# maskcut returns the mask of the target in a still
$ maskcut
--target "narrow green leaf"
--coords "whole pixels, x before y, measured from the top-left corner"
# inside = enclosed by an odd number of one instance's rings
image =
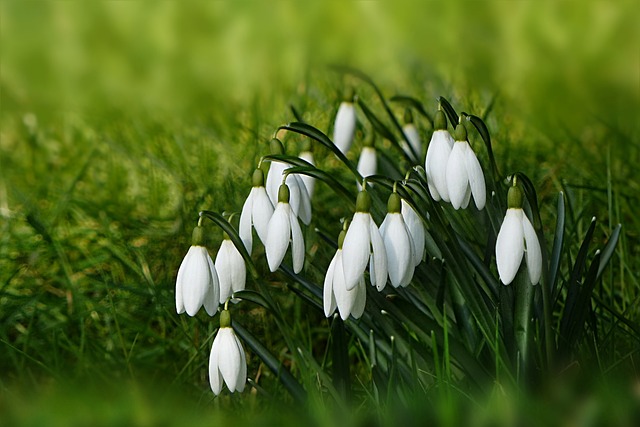
[[[333,380],[334,386],[339,393],[348,398],[350,387],[349,360],[348,359],[348,344],[343,321],[337,314],[333,319],[331,326],[332,354]]]
[[[446,114],[451,124],[454,129],[459,122],[459,116],[455,110],[451,105],[446,98],[440,96],[438,99],[439,102]]]
[[[562,254],[562,250],[564,238],[565,212],[564,195],[561,191],[558,197],[556,225],[553,246],[550,259],[549,274],[549,279],[548,284],[551,290],[551,295],[554,295],[557,287],[557,283],[560,265]]]
[[[600,264],[597,275],[600,276],[608,263],[614,252],[620,235],[622,225],[618,224],[614,230],[607,243],[602,251],[600,260]]]
[[[467,119],[473,124],[479,133],[484,142],[487,149],[488,155],[492,170],[494,181],[498,181],[502,179],[498,169],[493,152],[491,138],[488,129],[486,125],[482,119],[474,115],[469,115],[463,112],[462,114],[466,115]]]
[[[411,107],[420,113],[424,117],[428,120],[431,127],[433,127],[433,120],[431,116],[425,109],[421,101],[413,97],[405,95],[395,95],[388,99],[392,102],[396,102]]]

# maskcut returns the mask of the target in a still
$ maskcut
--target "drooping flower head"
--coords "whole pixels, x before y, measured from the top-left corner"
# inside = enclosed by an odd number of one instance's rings
[[[407,286],[412,279],[415,267],[414,263],[413,244],[411,235],[404,221],[401,211],[402,205],[400,196],[394,191],[390,196],[388,202],[388,212],[383,222],[380,227],[380,233],[382,237],[388,263],[388,272],[391,283],[394,287]]]
[[[353,290],[361,279],[368,263],[371,284],[376,286],[380,292],[385,286],[387,277],[387,258],[383,241],[378,228],[370,214],[371,199],[369,194],[364,190],[359,192],[356,203],[356,211],[348,228],[343,245],[342,261],[345,278],[345,285],[347,290]]]
[[[242,392],[245,387],[247,376],[247,371],[246,356],[242,345],[231,326],[231,319],[228,310],[222,310],[220,317],[220,327],[214,340],[211,350],[209,361],[209,378],[211,389],[215,395],[219,395],[222,389],[223,380],[230,392]]]
[[[478,211],[484,208],[486,200],[486,190],[483,172],[479,162],[467,139],[467,132],[462,121],[462,116],[456,128],[455,135],[455,142],[452,149],[447,163],[446,172],[447,187],[451,203],[455,209],[463,208],[467,207],[472,195]]]
[[[245,289],[246,279],[246,267],[244,259],[227,234],[224,232],[224,237],[215,260],[215,266],[218,276],[220,288],[220,293],[219,300],[220,304],[224,304],[231,296],[234,293]]]
[[[422,142],[418,131],[413,120],[413,112],[409,109],[405,110],[404,118],[403,133],[406,138],[407,139],[402,141],[402,147],[405,152],[412,160],[415,165],[421,163],[422,149]]]
[[[176,310],[178,314],[186,312],[190,316],[195,316],[203,305],[207,313],[211,316],[215,315],[218,306],[220,293],[218,277],[214,264],[204,244],[204,229],[199,225],[194,228],[192,235],[192,243],[180,266],[177,274],[175,295],[176,301]]]
[[[346,231],[344,228],[340,233],[338,240],[338,248],[328,267],[324,281],[323,300],[325,317],[329,317],[335,312],[336,306],[342,319],[345,320],[351,315],[356,319],[360,317],[364,311],[366,300],[366,286],[363,274],[353,289],[347,290],[345,281],[343,263],[343,243],[346,235]],[[347,224],[345,220],[345,229]]]
[[[356,114],[354,102],[354,94],[352,89],[350,88],[346,93],[339,107],[334,124],[333,143],[339,148],[342,153],[346,155],[352,145],[356,126]]]
[[[377,174],[377,155],[375,147],[375,143],[374,134],[372,133],[369,137],[365,139],[363,148],[362,149],[357,166],[357,170],[362,177],[365,178]],[[357,182],[358,188],[361,191],[362,187],[359,181],[358,184]]]
[[[239,234],[242,239],[249,254],[252,252],[252,227],[255,228],[257,234],[264,245],[266,241],[267,231],[267,226],[274,210],[272,203],[268,197],[264,183],[264,173],[259,167],[253,172],[252,181],[252,188],[243,206],[240,218],[239,227]]]
[[[529,278],[532,284],[537,284],[541,278],[542,268],[542,260],[541,249],[537,235],[531,223],[522,208],[523,202],[523,195],[514,178],[514,185],[508,190],[508,208],[496,240],[496,260],[499,276],[503,284],[508,285],[513,281],[520,267],[523,257],[525,258]]]
[[[282,184],[279,189],[278,202],[268,225],[267,237],[265,245],[266,254],[269,267],[272,272],[276,271],[282,262],[291,241],[293,264],[293,269],[295,273],[301,272],[304,262],[305,252],[303,235],[297,217],[293,212],[289,204],[289,188],[286,184]]]
[[[427,152],[425,163],[425,171],[427,175],[427,181],[429,190],[432,197],[435,201],[443,200],[446,202],[450,202],[446,174],[447,166],[454,141],[447,129],[447,119],[440,106],[434,117],[434,131],[431,138]]]
[[[406,200],[402,199],[401,203],[402,203],[401,211],[404,221],[411,236],[411,240],[413,244],[413,261],[415,267],[422,261],[425,245],[425,228],[421,219],[414,209]]]
[[[296,216],[305,224],[309,224],[312,218],[310,197],[306,187],[301,177],[296,174],[287,174],[286,169],[290,167],[290,164],[277,161],[272,161],[266,179],[266,191],[274,207],[278,202],[278,193],[280,184],[286,175],[285,182],[289,187],[290,193],[290,206]],[[281,141],[274,137],[270,143],[271,154],[280,155],[284,154],[284,148]]]

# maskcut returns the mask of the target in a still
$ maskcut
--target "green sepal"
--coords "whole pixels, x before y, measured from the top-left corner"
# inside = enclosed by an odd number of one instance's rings
[[[434,130],[446,130],[447,128],[447,119],[445,113],[440,108],[436,113],[434,117]]]
[[[271,154],[284,154],[284,147],[281,141],[277,138],[273,138],[270,142],[270,150]]]
[[[371,204],[371,197],[365,190],[359,192],[356,201],[356,212],[361,212],[368,213],[370,212]]]
[[[466,128],[462,122],[462,119],[457,125],[455,129],[454,136],[455,141],[467,141],[467,132]]]
[[[401,211],[401,199],[397,192],[393,192],[389,197],[387,207],[388,213],[400,213]]]
[[[507,197],[508,201],[508,208],[522,208],[523,204],[523,194],[521,189],[516,185],[514,185],[509,188]]]
[[[220,328],[226,328],[231,327],[231,318],[230,314],[228,310],[222,310],[220,314]]]
[[[290,192],[288,187],[286,184],[282,184],[279,188],[278,195],[278,202],[287,203],[289,203],[290,197]]]
[[[254,170],[252,177],[252,186],[255,187],[264,187],[264,172],[259,168],[258,168]]]
[[[196,226],[193,231],[192,234],[192,246],[204,246],[204,228],[201,226]]]

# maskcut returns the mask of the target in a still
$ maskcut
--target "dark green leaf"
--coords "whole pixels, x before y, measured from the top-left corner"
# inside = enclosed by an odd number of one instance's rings
[[[451,105],[446,98],[440,96],[438,99],[439,102],[446,114],[451,124],[454,129],[459,122],[459,116],[455,110]]]
[[[417,99],[410,96],[404,95],[396,95],[388,99],[392,102],[395,102],[403,104],[411,107],[420,113],[424,117],[429,121],[431,127],[433,127],[433,120],[429,113],[425,109],[422,103]]]

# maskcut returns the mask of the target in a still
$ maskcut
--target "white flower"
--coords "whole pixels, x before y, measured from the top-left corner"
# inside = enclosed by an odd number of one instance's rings
[[[363,146],[357,166],[357,170],[363,178],[377,174],[377,157],[375,148],[372,146]],[[360,182],[357,182],[358,190],[362,189]]]
[[[392,193],[389,198],[388,207],[388,213],[380,227],[380,233],[382,237],[388,263],[388,272],[391,283],[394,287],[407,286],[410,282],[413,276],[415,265],[414,266],[413,244],[411,236],[401,213],[401,199],[397,193]]]
[[[246,279],[246,267],[244,259],[230,239],[225,237],[216,256],[215,262],[215,266],[218,276],[220,288],[220,293],[219,300],[220,304],[224,304],[231,296],[234,293],[245,289]]]
[[[522,196],[520,190],[514,186],[509,189],[509,206],[496,240],[496,259],[499,276],[503,284],[508,285],[513,281],[517,273],[525,253],[526,253],[526,262],[529,278],[532,284],[537,284],[541,278],[542,268],[542,261],[541,248],[535,231],[529,220],[522,210]]]
[[[206,248],[201,245],[202,240],[202,228],[198,226],[194,230],[194,244],[190,247],[181,264],[178,271],[176,283],[176,310],[178,314],[184,313],[186,311],[189,316],[195,316],[203,305],[208,314],[212,317],[216,313],[219,300],[219,283],[217,273],[213,262]]]
[[[345,286],[347,290],[353,290],[363,275],[367,265],[369,263],[370,281],[380,291],[385,287],[387,276],[387,259],[383,241],[377,226],[369,213],[371,201],[367,191],[361,191],[358,195],[356,206],[356,212],[346,234],[343,246],[343,266],[345,278]]]
[[[402,148],[410,157],[416,163],[420,162],[420,157],[422,153],[422,144],[420,136],[418,131],[416,127],[413,123],[408,123],[403,126],[403,133],[406,137],[407,141],[402,140]]]
[[[410,204],[403,199],[402,200],[402,205],[401,212],[405,223],[410,234],[413,245],[413,252],[412,250],[414,266],[416,266],[422,261],[425,245],[425,230],[424,225],[421,219]]]
[[[255,169],[253,176],[253,186],[243,206],[240,218],[239,227],[239,234],[242,239],[249,254],[252,254],[252,226],[255,228],[259,238],[264,244],[266,240],[267,230],[267,225],[273,213],[274,209],[264,186],[264,175],[261,169]]]
[[[222,389],[223,379],[230,392],[242,392],[245,387],[247,375],[247,371],[246,356],[242,345],[234,331],[230,326],[230,318],[226,310],[221,313],[221,325],[213,342],[209,360],[209,378],[211,388],[214,394],[219,395]]]
[[[345,156],[352,144],[356,126],[356,114],[355,107],[352,101],[353,97],[351,93],[345,101],[341,102],[335,120],[334,127],[333,142]]]
[[[346,233],[342,230],[339,240],[339,246],[333,258],[330,263],[325,277],[323,294],[324,312],[326,317],[330,317],[337,307],[341,317],[344,321],[351,315],[356,319],[360,317],[364,311],[366,300],[366,287],[363,274],[353,289],[347,290],[344,276],[342,242]]]
[[[311,206],[310,197],[306,187],[300,176],[296,174],[288,174],[285,182],[289,188],[290,192],[290,205],[293,212],[304,224],[308,225],[311,220]],[[286,169],[292,165],[276,161],[270,163],[271,165],[266,180],[266,189],[269,197],[274,206],[278,203],[278,194],[279,188],[282,183],[283,176]]]
[[[301,175],[300,177],[305,186],[310,200],[313,196],[315,184],[315,178],[307,175]],[[305,150],[300,153],[299,158],[300,158],[315,166],[314,156],[311,151]]]
[[[304,239],[298,221],[289,204],[289,190],[286,184],[282,184],[280,188],[278,196],[278,203],[269,222],[265,249],[269,267],[272,272],[276,271],[282,262],[290,242],[292,247],[293,269],[295,273],[301,272],[304,262]]]
[[[456,129],[456,138],[447,163],[446,170],[446,179],[450,202],[456,210],[461,207],[466,209],[472,194],[477,208],[479,210],[484,209],[486,198],[486,190],[483,172],[479,162],[475,154],[467,141],[467,134],[463,124],[459,123]]]
[[[427,176],[427,181],[430,193],[433,199],[437,201],[442,200],[449,203],[449,192],[447,186],[446,172],[450,154],[454,143],[453,139],[447,130],[447,121],[443,111],[438,110],[434,119],[434,129],[427,152],[425,163],[425,169]]]

